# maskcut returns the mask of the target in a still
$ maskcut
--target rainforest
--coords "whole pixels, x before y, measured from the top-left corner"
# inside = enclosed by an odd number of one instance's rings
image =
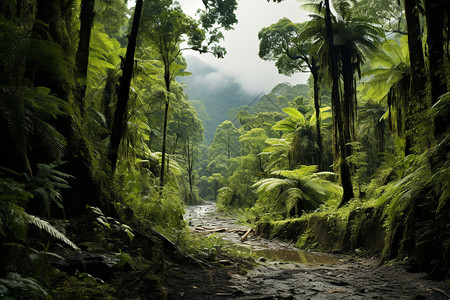
[[[293,84],[281,81],[263,89],[269,90],[256,96],[244,90],[239,80],[206,80],[218,70],[200,60],[203,55],[226,60],[225,33],[238,30],[244,0],[201,0],[195,16],[185,11],[186,0],[1,0],[0,13],[0,299],[450,299],[450,1],[446,0],[266,0],[253,1],[255,16],[263,5],[275,8],[292,1],[308,18],[291,19],[286,16],[259,29],[254,57],[275,67],[280,75],[306,74],[308,80]],[[241,40],[243,52],[248,41]]]

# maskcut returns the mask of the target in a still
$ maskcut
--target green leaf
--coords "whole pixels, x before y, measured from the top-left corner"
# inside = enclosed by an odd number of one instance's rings
[[[305,125],[305,119],[302,113],[297,110],[297,109],[290,107],[286,108],[283,108],[283,112],[284,112],[293,118],[298,123],[303,126]]]

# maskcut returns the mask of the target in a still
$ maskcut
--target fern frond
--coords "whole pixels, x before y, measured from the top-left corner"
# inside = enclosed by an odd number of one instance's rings
[[[54,227],[46,221],[39,218],[35,216],[27,214],[26,217],[30,224],[34,225],[39,228],[46,231],[52,236],[57,239],[65,243],[71,247],[76,250],[80,250],[79,248],[63,234],[60,232]]]
[[[276,178],[267,178],[259,181],[252,185],[252,187],[256,187],[257,188],[257,192],[260,193],[268,192],[285,185],[288,184],[285,180]]]

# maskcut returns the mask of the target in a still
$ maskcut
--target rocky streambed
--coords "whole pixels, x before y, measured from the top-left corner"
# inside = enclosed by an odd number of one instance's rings
[[[259,238],[246,226],[236,224],[237,219],[216,211],[215,203],[207,202],[206,204],[188,207],[185,217],[192,232],[200,234],[216,234],[235,244],[239,251],[251,253],[255,256],[256,266],[243,275],[231,270],[227,273],[229,278],[215,279],[213,284],[222,286],[223,292],[219,292],[215,289],[211,294],[204,290],[200,293],[184,292],[179,295],[184,299],[362,299],[428,299],[432,300],[450,299],[450,287],[448,283],[427,280],[427,274],[407,272],[408,266],[398,263],[380,265],[377,258],[358,258],[342,255],[333,255],[301,251],[292,246],[289,242]]]

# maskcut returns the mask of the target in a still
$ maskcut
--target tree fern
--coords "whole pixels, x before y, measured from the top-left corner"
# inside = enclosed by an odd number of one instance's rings
[[[314,173],[318,170],[315,164],[310,166],[302,166],[298,169],[292,170],[283,170],[272,172],[276,177],[262,179],[254,184],[253,186],[260,197],[261,198],[267,195],[274,197],[273,202],[280,203],[285,206],[285,215],[289,216],[293,208],[298,214],[298,207],[307,210],[316,208],[325,201],[334,197],[339,197],[343,190],[336,184],[324,179],[328,176],[335,174],[331,172],[326,172]],[[278,205],[274,203],[272,205]]]
[[[285,138],[268,138],[265,142],[270,145],[261,152],[260,155],[267,156],[268,163],[266,167],[266,170],[270,171],[289,168],[290,162],[290,157],[289,153],[291,146],[292,141],[292,137]]]

